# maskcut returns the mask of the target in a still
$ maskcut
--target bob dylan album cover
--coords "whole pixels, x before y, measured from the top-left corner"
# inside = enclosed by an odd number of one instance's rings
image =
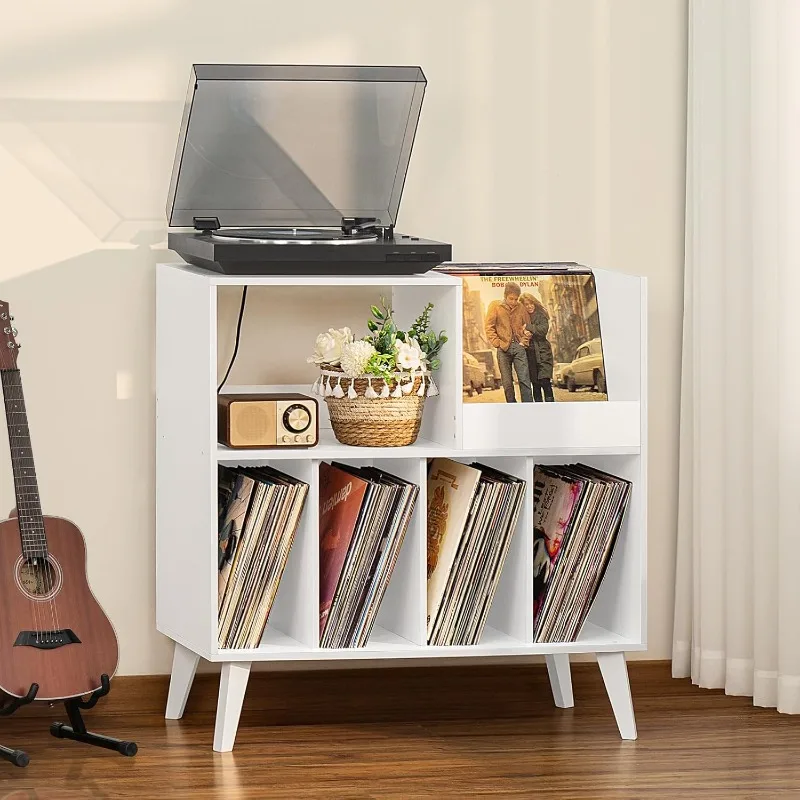
[[[553,273],[516,271],[506,274],[462,274],[464,335],[463,370],[464,403],[603,401],[608,399],[595,281],[592,272]]]

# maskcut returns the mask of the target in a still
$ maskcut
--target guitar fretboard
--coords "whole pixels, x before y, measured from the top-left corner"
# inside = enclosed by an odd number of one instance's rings
[[[28,423],[19,370],[6,370],[1,373],[10,446],[11,460],[15,486],[16,502],[23,554],[28,558],[47,557],[47,544],[39,497],[39,492],[32,451]]]

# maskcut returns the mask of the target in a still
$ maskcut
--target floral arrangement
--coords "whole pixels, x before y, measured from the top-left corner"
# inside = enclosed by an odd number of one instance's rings
[[[448,339],[444,331],[437,333],[430,329],[430,312],[434,306],[429,302],[407,331],[399,329],[393,317],[393,311],[383,298],[380,306],[371,306],[371,318],[367,321],[368,335],[356,340],[350,328],[330,329],[316,338],[314,355],[306,360],[320,366],[323,374],[315,384],[314,391],[325,396],[343,397],[345,393],[341,386],[342,377],[349,378],[348,398],[356,398],[355,379],[368,379],[364,396],[371,399],[390,396],[390,383],[396,383],[391,395],[397,397],[410,393],[416,379],[421,378],[418,394],[425,397],[427,377],[427,395],[438,394],[430,373],[440,367],[439,353]],[[372,387],[372,378],[381,380],[383,384],[380,394]],[[331,386],[331,378],[337,378],[336,386]]]

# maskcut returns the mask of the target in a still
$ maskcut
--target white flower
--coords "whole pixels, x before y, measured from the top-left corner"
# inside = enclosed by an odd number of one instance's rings
[[[395,343],[397,364],[400,369],[410,371],[419,370],[424,367],[425,355],[416,339],[409,337],[405,342],[397,341]]]
[[[360,340],[347,343],[342,347],[340,359],[341,367],[345,374],[353,378],[358,376],[364,374],[367,364],[370,359],[376,352],[372,344],[366,341]]]
[[[325,363],[333,365],[339,364],[340,359],[343,346],[353,341],[353,336],[350,328],[346,327],[336,330],[331,327],[328,331],[317,336],[315,344],[315,354],[307,359],[308,363],[320,364]]]

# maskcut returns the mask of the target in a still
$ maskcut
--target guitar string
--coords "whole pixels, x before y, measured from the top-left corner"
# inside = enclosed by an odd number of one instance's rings
[[[20,572],[27,564],[27,536],[25,530],[27,524],[25,520],[28,516],[28,507],[19,508],[27,503],[26,493],[18,476],[18,465],[14,463],[15,438],[12,421],[9,415],[9,406],[14,403],[17,399],[13,390],[13,383],[10,379],[14,374],[3,371],[2,376],[7,421],[11,450],[12,470],[14,478],[17,500],[17,523],[22,543],[22,561],[20,567]],[[41,633],[42,625],[39,605],[35,598],[29,596],[29,600],[32,604],[32,616],[36,629],[34,637],[37,643],[41,643]]]
[[[16,443],[17,457],[16,470],[19,474],[20,496],[18,504],[22,503],[23,508],[17,510],[23,532],[23,538],[34,552],[34,560],[38,556],[40,560],[39,568],[30,565],[36,584],[36,591],[44,589],[46,596],[49,592],[47,586],[48,562],[46,540],[34,467],[33,488],[30,484],[27,464],[18,462],[28,460],[33,468],[31,444],[20,374],[17,369],[18,383],[11,383],[11,398],[16,407],[10,413],[22,415],[22,421],[9,420],[12,439],[22,439],[21,445]],[[47,643],[49,638],[45,622],[47,612],[39,599],[33,599],[38,615],[38,628],[37,641]],[[24,450],[19,449],[27,443],[28,455],[24,456]],[[55,623],[53,608],[50,607],[51,617]],[[14,425],[18,426],[15,434],[13,429]],[[37,516],[37,504],[40,509]],[[15,378],[15,372],[10,376]],[[24,555],[26,562],[28,557]]]
[[[48,612],[42,606],[43,600],[35,600],[34,604],[41,612],[39,626],[45,643],[54,641],[55,631],[60,630],[57,605],[54,594],[56,571],[50,559],[47,544],[46,533],[31,446],[30,433],[25,406],[20,373],[18,369],[19,383],[13,384],[14,392],[13,402],[18,402],[22,409],[16,408],[10,413],[22,415],[23,419],[19,422],[9,421],[15,425],[19,425],[15,438],[22,439],[23,445],[27,442],[28,456],[18,450],[18,459],[30,461],[30,466],[18,463],[17,468],[22,470],[20,481],[23,490],[21,494],[27,505],[32,502],[33,508],[27,508],[23,528],[33,529],[34,539],[33,543],[41,551],[39,569],[35,571],[37,589],[44,591],[52,624],[49,632],[43,622]],[[34,482],[33,488],[25,478],[32,478]],[[18,508],[18,519],[21,512]],[[29,469],[34,475],[28,474]]]

